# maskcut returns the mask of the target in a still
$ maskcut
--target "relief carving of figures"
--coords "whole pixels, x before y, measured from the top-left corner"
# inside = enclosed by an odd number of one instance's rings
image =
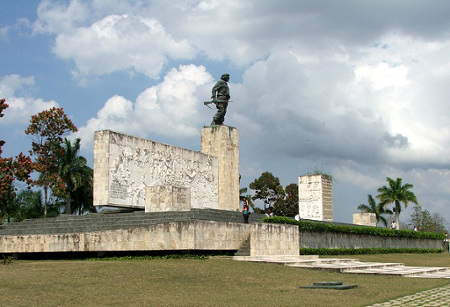
[[[109,195],[116,200],[121,200],[122,205],[145,206],[145,198],[146,186],[170,185],[191,188],[191,200],[194,205],[213,203],[217,202],[218,194],[217,180],[215,170],[213,157],[196,152],[145,140],[129,138],[122,138],[113,134],[111,138],[111,145],[110,152],[117,153],[113,161],[111,171],[110,191],[116,190]]]

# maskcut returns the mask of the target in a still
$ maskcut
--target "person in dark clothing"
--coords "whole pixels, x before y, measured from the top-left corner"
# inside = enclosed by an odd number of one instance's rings
[[[249,210],[249,206],[247,198],[243,198],[244,203],[242,209],[244,221],[244,223],[248,223],[250,213]]]
[[[230,100],[230,91],[227,83],[230,77],[229,74],[224,74],[221,76],[221,80],[218,81],[212,89],[212,97],[211,95],[212,100],[215,104],[218,112],[214,116],[211,125],[223,125],[224,120],[227,109],[229,98]]]

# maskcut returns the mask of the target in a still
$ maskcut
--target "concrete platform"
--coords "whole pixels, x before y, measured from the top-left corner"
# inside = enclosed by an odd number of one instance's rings
[[[299,235],[298,228],[294,225],[270,224],[262,223],[255,213],[249,223],[243,223],[242,212],[211,209],[193,209],[188,211],[147,213],[143,212],[111,214],[90,214],[83,216],[61,216],[54,218],[28,220],[18,223],[13,223],[0,227],[0,254],[63,253],[84,253],[166,251],[223,251],[232,253],[238,251],[244,254],[243,247],[247,248],[247,254],[252,256],[261,255],[299,255]]]
[[[269,263],[276,263],[288,266],[302,268],[326,270],[335,272],[355,274],[388,275],[419,278],[450,278],[450,267],[420,267],[406,266],[401,263],[361,262],[355,259],[323,258],[316,256],[293,256],[289,257],[285,256],[269,256],[247,257],[235,257],[232,259],[240,261],[247,261]]]

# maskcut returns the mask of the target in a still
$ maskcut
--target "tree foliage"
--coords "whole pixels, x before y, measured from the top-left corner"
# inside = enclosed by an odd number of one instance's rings
[[[249,186],[251,189],[255,191],[255,194],[252,198],[252,200],[259,200],[263,201],[265,210],[268,207],[273,207],[274,203],[279,200],[285,196],[285,192],[282,186],[281,186],[279,178],[274,176],[271,172],[264,172],[261,176],[253,181]]]
[[[446,233],[448,231],[445,227],[446,220],[438,213],[431,214],[428,210],[422,208],[419,204],[415,204],[413,209],[413,213],[411,214],[410,221],[413,225],[417,226],[419,231],[432,232]]]
[[[4,141],[0,141],[0,224],[4,219],[11,220],[15,210],[14,200],[16,195],[17,187],[16,188],[17,181],[24,181],[27,185],[31,183],[30,175],[33,170],[33,165],[30,158],[22,153],[15,157],[2,157],[2,147],[5,143]],[[3,112],[9,106],[5,103],[5,99],[0,99],[0,117],[4,117]]]
[[[387,178],[388,186],[384,186],[377,189],[378,193],[377,197],[380,201],[381,204],[385,207],[391,203],[395,204],[393,210],[397,229],[399,229],[400,222],[399,221],[399,216],[401,212],[401,204],[403,204],[406,208],[409,202],[417,204],[418,203],[416,197],[414,193],[410,191],[413,187],[413,185],[408,183],[402,185],[402,179],[398,178],[394,180],[388,177]]]
[[[92,190],[93,182],[93,172],[91,168],[87,166],[87,159],[78,155],[80,147],[80,140],[78,137],[73,144],[68,139],[64,139],[64,144],[61,152],[57,157],[57,166],[58,170],[57,174],[62,183],[61,189],[57,193],[65,199],[66,207],[66,214],[71,214],[72,212],[71,204],[74,191],[75,192],[83,186],[83,191],[79,191],[78,196],[82,196]],[[83,210],[82,204],[78,204],[78,211],[80,214]]]
[[[44,188],[44,217],[47,213],[48,197],[48,189],[57,189],[62,187],[57,175],[58,171],[57,160],[62,153],[61,143],[63,142],[63,136],[68,133],[77,131],[77,127],[72,122],[69,117],[65,114],[62,108],[53,108],[43,111],[32,117],[29,125],[25,132],[33,138],[30,154],[35,156],[35,170],[39,172],[40,176],[35,182],[35,184]]]
[[[369,194],[368,197],[368,204],[361,204],[358,206],[358,210],[359,210],[366,213],[374,213],[376,217],[377,225],[381,222],[382,223],[383,223],[385,227],[389,224],[388,223],[387,219],[383,216],[386,214],[393,214],[392,210],[386,209],[381,203],[377,205],[375,200],[371,194]]]
[[[299,213],[298,196],[298,184],[292,183],[287,185],[285,189],[285,193],[284,197],[279,198],[275,201],[273,209],[273,213],[278,216],[284,216],[293,217]]]
[[[261,176],[253,181],[249,186],[254,192],[254,196],[250,198],[253,200],[261,200],[264,204],[264,210],[257,208],[252,202],[250,205],[256,213],[265,213],[267,209],[270,209],[273,214],[279,216],[286,216],[293,217],[298,214],[298,184],[292,183],[283,188],[278,177],[275,177],[271,172],[264,172]]]

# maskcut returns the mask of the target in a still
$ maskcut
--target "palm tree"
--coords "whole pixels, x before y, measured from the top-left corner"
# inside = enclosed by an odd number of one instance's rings
[[[371,194],[369,194],[368,197],[368,205],[364,204],[360,204],[357,208],[361,211],[367,213],[373,213],[376,215],[377,227],[380,221],[384,224],[385,228],[386,227],[388,223],[386,218],[382,215],[385,214],[392,214],[394,213],[390,210],[386,209],[385,208],[382,204],[376,204],[375,200]]]
[[[386,186],[381,187],[377,190],[379,194],[377,197],[380,201],[380,204],[385,207],[390,203],[394,203],[394,207],[393,211],[395,216],[396,228],[399,229],[399,216],[401,212],[401,203],[403,203],[406,209],[409,202],[413,203],[418,204],[416,197],[414,193],[409,190],[415,187],[411,184],[407,183],[404,185],[402,185],[402,179],[398,177],[395,181],[387,176],[388,187]]]
[[[71,214],[71,207],[72,193],[80,187],[84,185],[91,185],[92,183],[93,173],[91,168],[87,166],[87,159],[77,154],[80,148],[80,138],[76,139],[74,144],[72,146],[71,141],[65,138],[64,141],[62,154],[58,160],[58,175],[64,184],[63,191],[66,204],[66,214]]]

